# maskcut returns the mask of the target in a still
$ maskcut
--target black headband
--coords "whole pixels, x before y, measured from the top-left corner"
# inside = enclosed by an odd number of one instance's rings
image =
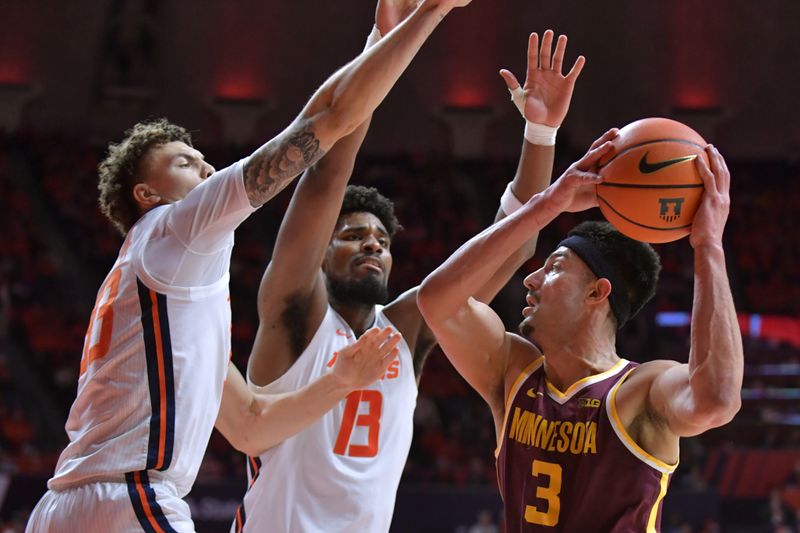
[[[610,306],[617,320],[619,329],[628,320],[630,313],[630,304],[623,288],[622,282],[615,267],[611,264],[589,239],[578,235],[573,235],[560,242],[558,246],[568,248],[578,255],[598,278],[607,278],[611,284],[611,291],[609,297]]]

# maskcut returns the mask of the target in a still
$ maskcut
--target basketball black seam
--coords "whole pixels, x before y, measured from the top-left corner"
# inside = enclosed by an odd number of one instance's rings
[[[686,225],[672,228],[662,228],[650,226],[636,222],[630,219],[615,209],[606,199],[599,195],[597,195],[598,199],[602,201],[609,208],[616,214],[626,221],[637,226],[639,226],[646,229],[650,229],[658,231],[672,231],[684,229],[691,227],[691,223]]]
[[[598,170],[603,168],[622,155],[636,148],[650,144],[665,142],[672,142],[686,144],[693,146],[702,150],[705,148],[691,141],[679,139],[668,139],[656,139],[643,142],[628,146],[622,151],[614,155],[614,157],[605,163],[598,166]]]
[[[634,188],[654,189],[663,188],[667,189],[684,188],[696,188],[703,187],[703,183],[693,184],[664,184],[660,185],[656,184],[634,184],[614,182],[606,182],[604,181],[598,185],[611,187]]]

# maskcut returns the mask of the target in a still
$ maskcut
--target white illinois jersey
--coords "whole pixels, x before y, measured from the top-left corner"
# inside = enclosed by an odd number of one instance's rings
[[[164,479],[174,485],[180,498],[191,490],[218,413],[229,361],[231,318],[228,283],[234,228],[253,211],[244,189],[241,161],[209,177],[179,202],[149,210],[130,230],[113,267],[100,288],[85,340],[77,396],[70,411],[66,427],[70,442],[61,455],[49,488],[59,491],[94,482],[127,482],[133,506],[140,520],[160,520],[149,483]]]
[[[248,458],[249,488],[237,512],[231,532],[375,532],[388,531],[394,508],[396,492],[411,444],[417,391],[412,355],[404,339],[400,341],[398,359],[392,363],[383,378],[364,390],[355,391],[307,429],[270,449],[257,458]],[[353,331],[343,319],[329,306],[322,322],[308,346],[289,370],[274,382],[264,387],[250,387],[261,392],[280,393],[296,390],[331,370],[336,352],[356,340]],[[393,326],[383,312],[382,307],[377,305],[375,327]]]

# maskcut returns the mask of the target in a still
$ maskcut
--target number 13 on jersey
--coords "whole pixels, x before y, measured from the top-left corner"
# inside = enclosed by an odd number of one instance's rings
[[[346,404],[342,418],[341,427],[333,450],[335,454],[355,457],[376,457],[379,448],[380,421],[382,410],[382,395],[380,391],[374,390],[358,390],[349,394],[346,398]],[[367,444],[356,444],[350,442],[354,428],[358,426],[367,427]],[[359,413],[359,408],[362,403],[366,405],[366,412]]]

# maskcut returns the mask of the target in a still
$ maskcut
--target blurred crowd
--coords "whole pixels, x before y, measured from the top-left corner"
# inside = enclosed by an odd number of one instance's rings
[[[96,208],[96,168],[105,148],[79,139],[26,134],[0,139],[0,302],[0,471],[50,474],[65,437],[52,429],[35,409],[51,404],[63,422],[75,393],[83,337],[96,290],[115,259],[121,239]],[[514,174],[516,160],[458,161],[440,154],[359,159],[353,182],[376,187],[394,201],[403,229],[391,247],[395,259],[389,291],[394,295],[418,283],[457,247],[493,220],[502,190]],[[800,318],[800,240],[795,213],[800,209],[800,161],[731,161],[733,206],[726,236],[729,269],[738,312]],[[429,358],[423,373],[415,420],[415,434],[404,482],[462,485],[490,485],[495,483],[493,451],[496,445],[491,413],[437,350]],[[712,449],[729,446],[800,448],[800,391],[800,347],[746,338],[746,400],[741,414],[730,426],[685,444],[677,484],[705,488],[710,480],[701,467]],[[657,358],[687,359],[689,327],[657,327],[656,316],[664,311],[689,311],[692,301],[692,251],[686,239],[658,247],[664,268],[657,296],[621,334],[617,351],[624,357],[639,361]],[[243,371],[257,326],[256,295],[261,276],[268,262],[277,230],[291,194],[291,187],[250,218],[237,232],[231,275],[234,361]],[[215,433],[200,474],[201,481],[245,476],[244,458]],[[540,237],[537,255],[525,268],[536,268],[571,226],[584,218],[600,218],[598,210],[582,214],[559,217]],[[511,329],[518,323],[523,297],[520,275],[499,296],[494,305]],[[218,168],[249,152],[243,148],[208,147],[198,146]],[[557,173],[580,154],[569,147],[558,146]],[[28,371],[28,379],[19,380],[16,375]]]

